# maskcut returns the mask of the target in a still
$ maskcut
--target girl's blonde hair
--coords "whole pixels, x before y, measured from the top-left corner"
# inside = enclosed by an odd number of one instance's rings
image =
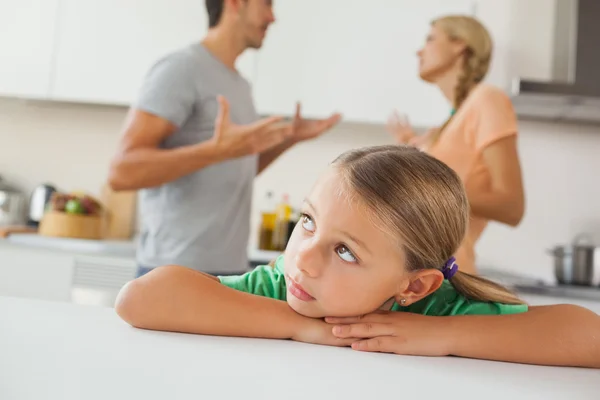
[[[453,41],[460,41],[464,43],[466,48],[463,54],[463,69],[457,83],[453,105],[455,113],[464,102],[472,88],[484,79],[489,69],[493,48],[493,43],[490,35],[487,29],[476,19],[470,16],[458,15],[449,15],[433,20],[431,25],[440,29]],[[434,132],[431,141],[435,143],[445,128],[453,118],[453,113],[441,127]]]
[[[363,148],[344,153],[333,162],[334,167],[338,168],[347,190],[372,212],[371,217],[387,232],[399,240],[406,255],[406,267],[411,271],[431,268],[441,269],[457,250],[465,235],[469,216],[467,199],[461,180],[453,170],[440,161],[412,147],[389,145]],[[510,304],[523,304],[519,298],[503,287],[485,279],[458,271],[450,281],[457,291],[472,300]]]

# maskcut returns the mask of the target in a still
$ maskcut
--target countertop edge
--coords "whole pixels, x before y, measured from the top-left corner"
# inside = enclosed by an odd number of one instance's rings
[[[78,256],[91,256],[91,255],[122,258],[135,258],[137,238],[125,240],[94,240],[63,238],[42,236],[35,234],[13,234],[4,239],[0,240],[0,244],[16,245],[26,247],[43,249],[68,253]],[[249,261],[254,264],[267,263],[275,259],[282,254],[281,252],[260,250],[249,246],[248,251]]]

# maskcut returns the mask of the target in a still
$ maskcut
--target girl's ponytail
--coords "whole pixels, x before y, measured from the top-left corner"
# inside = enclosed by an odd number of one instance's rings
[[[469,299],[482,302],[495,302],[505,304],[525,304],[516,295],[501,285],[483,278],[458,271],[449,281],[459,293]]]

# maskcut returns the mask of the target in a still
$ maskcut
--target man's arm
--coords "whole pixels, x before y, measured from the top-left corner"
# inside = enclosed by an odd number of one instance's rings
[[[302,117],[300,102],[296,106],[296,111],[292,125],[293,129],[292,136],[279,145],[267,151],[260,154],[258,166],[258,174],[265,169],[276,159],[287,150],[291,147],[300,142],[317,138],[337,124],[341,119],[341,115],[336,113],[326,119],[316,120],[307,120]]]
[[[274,161],[282,154],[297,143],[291,139],[289,139],[284,142],[273,148],[264,152],[259,155],[258,164],[258,172],[259,174],[263,171]]]
[[[177,126],[167,120],[143,111],[134,110],[122,140],[120,150],[112,162],[109,177],[109,183],[113,190],[133,190],[160,185],[177,179],[212,164],[250,154],[261,153],[283,142],[290,136],[292,129],[290,124],[280,123],[281,117],[266,118],[249,125],[235,125],[229,121],[229,104],[224,98],[219,97],[219,113],[215,122],[214,136],[205,142],[173,149],[159,149],[159,143],[175,131]]]
[[[587,309],[571,305],[530,307],[529,311],[521,314],[493,316],[470,316],[440,317],[440,328],[446,330],[444,336],[452,341],[450,353],[456,356],[531,364],[562,366],[576,366],[600,368],[600,316]],[[452,321],[449,325],[445,321]]]
[[[178,128],[166,119],[135,109],[130,114],[119,149],[110,166],[109,183],[113,190],[135,190],[143,188],[158,186],[175,180],[200,169],[223,160],[211,141],[207,141],[194,145],[171,149],[160,149],[158,145]]]

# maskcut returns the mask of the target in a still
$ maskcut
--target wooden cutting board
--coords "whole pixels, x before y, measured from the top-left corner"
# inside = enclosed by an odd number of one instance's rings
[[[107,212],[106,226],[104,234],[104,239],[122,240],[131,239],[134,234],[135,229],[137,206],[137,191],[121,191],[117,192],[112,190],[106,183],[102,188],[100,200]]]
[[[17,225],[15,226],[8,226],[0,227],[0,239],[3,239],[7,237],[12,234],[25,233],[37,233],[37,228],[27,226],[23,225],[24,226]]]

